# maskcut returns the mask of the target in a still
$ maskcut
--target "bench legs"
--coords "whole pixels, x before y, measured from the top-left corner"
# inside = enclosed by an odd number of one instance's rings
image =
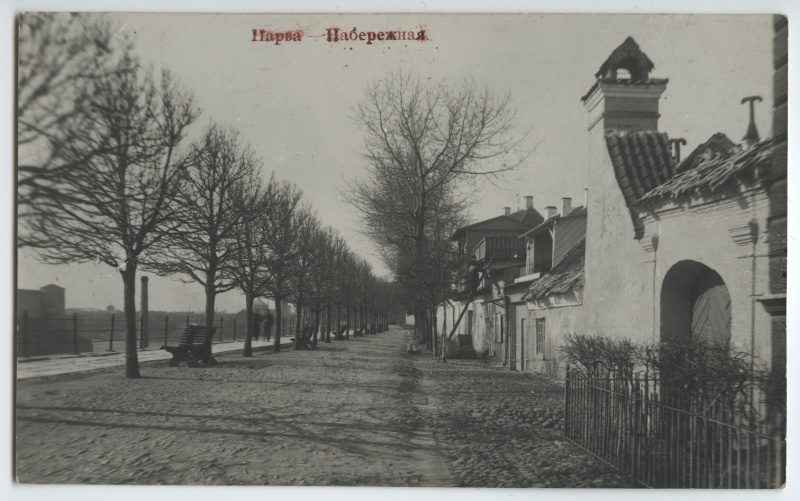
[[[188,366],[192,367],[209,366],[218,364],[218,362],[211,353],[205,354],[195,354],[188,351],[169,351],[173,354],[173,358],[168,363],[169,367],[178,367],[182,362],[186,362]]]

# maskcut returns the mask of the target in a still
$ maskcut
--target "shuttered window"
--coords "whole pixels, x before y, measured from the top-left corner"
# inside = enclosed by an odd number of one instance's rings
[[[545,349],[545,318],[536,318],[536,354],[539,355],[539,354],[544,355]]]

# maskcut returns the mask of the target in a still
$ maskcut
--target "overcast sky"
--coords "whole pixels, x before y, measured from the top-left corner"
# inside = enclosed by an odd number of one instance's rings
[[[525,147],[534,151],[523,166],[483,191],[471,211],[474,221],[501,214],[503,206],[519,207],[530,194],[538,211],[564,197],[574,197],[573,205],[581,204],[589,155],[588,117],[580,99],[594,82],[594,73],[613,50],[630,34],[656,66],[650,76],[670,79],[660,102],[660,130],[687,140],[685,154],[719,130],[738,143],[747,127],[747,108],[739,103],[742,97],[755,94],[765,98],[756,111],[756,122],[762,138],[770,136],[772,87],[772,16],[494,15],[307,15],[111,14],[115,30],[131,32],[142,58],[155,66],[170,68],[182,84],[193,91],[204,112],[194,127],[194,135],[212,119],[238,127],[264,161],[264,178],[274,173],[299,185],[324,222],[337,228],[348,240],[352,249],[369,260],[379,275],[387,273],[370,243],[358,233],[359,221],[355,211],[340,200],[345,181],[363,174],[362,148],[364,133],[351,119],[353,107],[363,101],[367,84],[399,69],[426,78],[457,83],[468,77],[498,93],[510,92],[517,113],[518,133],[531,129]],[[19,253],[19,287],[34,289],[53,282],[66,288],[67,307],[122,307],[122,282],[115,272],[102,264],[52,266],[39,264],[25,249]],[[203,310],[203,287],[167,278],[150,277],[150,306],[159,310]],[[335,26],[345,30],[427,30],[429,42],[326,42],[324,29]],[[301,42],[275,44],[250,41],[252,28],[305,31]],[[218,296],[217,309],[232,312],[244,307],[243,297],[233,292]]]

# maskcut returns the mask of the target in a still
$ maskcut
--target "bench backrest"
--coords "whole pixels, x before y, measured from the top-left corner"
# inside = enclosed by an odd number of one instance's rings
[[[211,346],[213,338],[216,329],[213,327],[197,326],[195,335],[192,344],[195,345],[202,345]]]
[[[179,342],[179,346],[185,346],[193,344],[194,335],[196,331],[192,326],[186,328],[182,334]]]
[[[180,346],[199,345],[210,345],[213,339],[215,332],[215,327],[199,326],[194,325],[186,328],[180,339]]]

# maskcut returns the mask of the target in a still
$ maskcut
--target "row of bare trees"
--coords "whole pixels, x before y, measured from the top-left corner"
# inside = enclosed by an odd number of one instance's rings
[[[235,129],[211,121],[195,141],[186,145],[187,132],[201,114],[191,92],[178,86],[168,71],[155,72],[146,68],[125,35],[112,35],[108,25],[92,15],[32,13],[19,16],[18,105],[18,244],[32,248],[43,262],[54,264],[96,262],[116,268],[123,280],[126,335],[126,377],[139,377],[136,337],[135,287],[137,270],[144,269],[164,275],[177,275],[204,288],[206,324],[211,326],[217,294],[236,289],[245,294],[248,323],[245,355],[252,355],[253,303],[257,297],[276,301],[275,350],[279,352],[283,302],[294,303],[299,319],[306,308],[314,312],[314,326],[320,325],[320,312],[327,311],[325,340],[330,341],[332,307],[346,309],[346,321],[366,322],[367,316],[386,312],[386,296],[368,264],[350,251],[344,239],[333,228],[324,228],[296,185],[274,178],[262,179],[263,163]],[[296,347],[302,347],[301,322],[297,322]]]
[[[456,229],[465,225],[469,206],[479,198],[479,190],[488,182],[521,164],[529,154],[520,148],[527,134],[514,134],[515,115],[508,95],[498,96],[470,81],[457,85],[415,78],[408,74],[391,74],[368,88],[365,101],[356,111],[356,121],[366,131],[364,156],[367,176],[351,181],[346,199],[361,212],[365,233],[382,249],[384,261],[396,278],[399,294],[413,309],[419,340],[438,353],[438,346],[432,346],[436,335],[436,305],[452,295],[464,263],[459,260],[455,244],[449,240]]]

